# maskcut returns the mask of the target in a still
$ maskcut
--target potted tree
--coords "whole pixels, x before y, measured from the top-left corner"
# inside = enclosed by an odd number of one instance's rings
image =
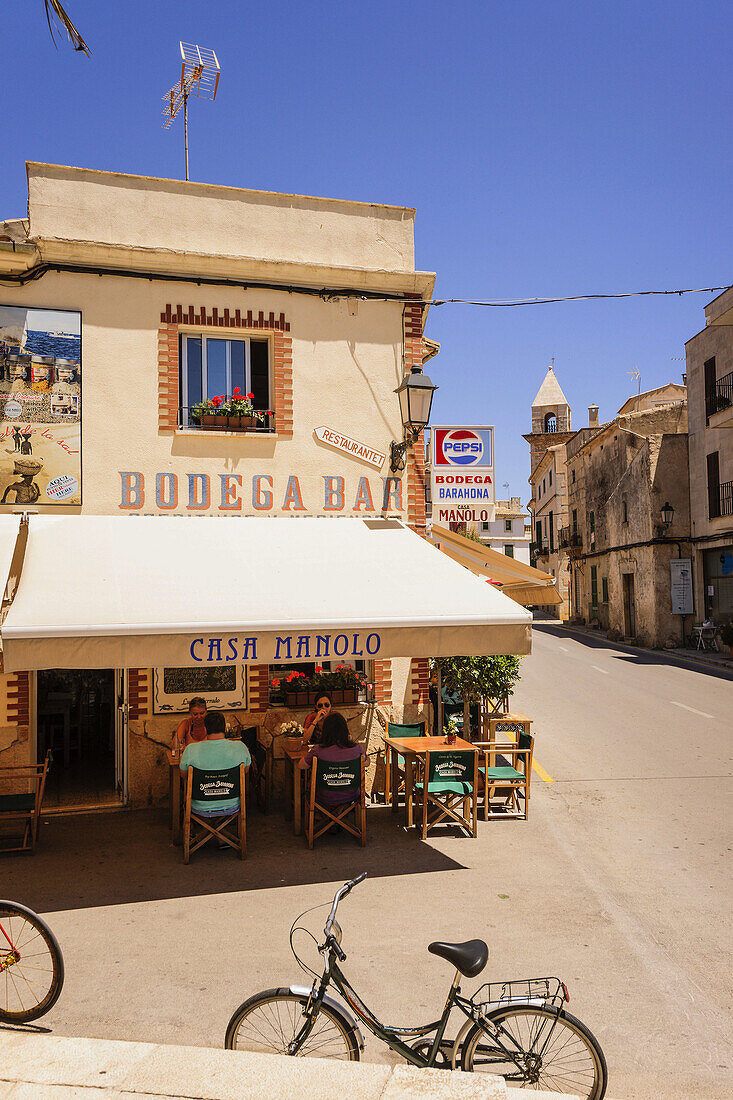
[[[439,672],[442,685],[447,692],[462,697],[464,706],[464,724],[470,723],[470,708],[472,703],[485,702],[493,717],[509,712],[509,700],[520,677],[519,658],[511,655],[490,656],[434,658],[431,663],[433,671]]]

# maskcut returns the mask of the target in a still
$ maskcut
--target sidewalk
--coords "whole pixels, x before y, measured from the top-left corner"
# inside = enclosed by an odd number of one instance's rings
[[[699,650],[691,648],[657,649],[641,646],[622,641],[609,641],[606,636],[606,631],[555,619],[535,619],[532,626],[552,626],[560,632],[565,632],[602,641],[611,646],[646,654],[652,654],[678,661],[685,664],[695,664],[712,669],[717,669],[722,672],[733,672],[733,655]]]
[[[528,1095],[524,1090],[507,1089],[503,1080],[483,1075],[420,1069],[407,1065],[390,1066],[261,1055],[214,1049],[61,1037],[0,1027],[0,1100],[126,1100],[131,1096],[144,1096],[149,1100],[292,1100],[292,1096],[315,1100],[521,1100]],[[552,1093],[554,1100],[564,1100],[558,1093]],[[536,1097],[550,1094],[531,1092]]]

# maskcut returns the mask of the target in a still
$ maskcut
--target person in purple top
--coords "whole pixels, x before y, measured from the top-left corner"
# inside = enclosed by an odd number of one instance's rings
[[[300,764],[301,769],[307,769],[315,758],[331,763],[352,761],[366,755],[363,745],[352,742],[346,720],[340,712],[333,712],[328,715],[322,723],[320,744],[314,745]],[[347,788],[337,792],[323,792],[318,795],[324,804],[335,805],[353,801],[359,794],[359,788]]]

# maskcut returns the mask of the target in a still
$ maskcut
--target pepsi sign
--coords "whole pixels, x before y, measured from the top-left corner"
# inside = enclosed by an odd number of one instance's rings
[[[433,428],[433,466],[450,466],[464,468],[489,468],[493,466],[492,444],[493,430],[490,426],[478,428],[469,427],[437,428]]]

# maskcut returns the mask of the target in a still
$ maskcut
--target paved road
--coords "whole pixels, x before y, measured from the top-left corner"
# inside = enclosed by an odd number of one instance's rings
[[[536,718],[537,759],[555,782],[534,778],[529,820],[480,823],[478,840],[446,835],[424,843],[404,831],[385,807],[369,809],[369,843],[363,851],[343,836],[327,838],[310,853],[277,813],[249,818],[249,856],[243,864],[225,853],[203,850],[184,868],[179,851],[169,847],[164,813],[157,811],[52,820],[34,859],[4,860],[0,868],[8,893],[47,914],[64,947],[68,978],[60,1002],[42,1022],[61,1034],[219,1046],[231,1011],[253,991],[304,979],[289,954],[287,936],[293,916],[332,895],[336,884],[366,868],[370,877],[342,906],[347,972],[368,1004],[386,1021],[406,1024],[436,1018],[452,975],[447,965],[424,950],[429,940],[486,937],[492,951],[484,977],[494,980],[556,973],[569,983],[572,1010],[598,1035],[609,1061],[609,1096],[638,1100],[729,1096],[733,1053],[724,1038],[729,1028],[730,945],[730,744],[733,682],[647,656],[539,626],[514,704]],[[369,1061],[390,1061],[391,1054],[371,1040],[363,1056]]]

